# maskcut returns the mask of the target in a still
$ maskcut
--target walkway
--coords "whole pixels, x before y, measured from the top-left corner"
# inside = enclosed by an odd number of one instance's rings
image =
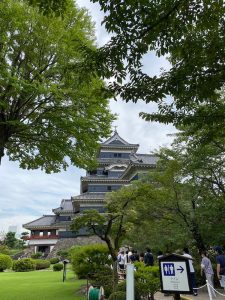
[[[198,296],[190,295],[181,295],[182,298],[182,296],[185,297],[186,299],[197,300],[209,300],[209,296],[207,292],[207,288],[204,288],[198,291]],[[164,296],[164,294],[160,292],[159,292],[155,294],[155,299],[158,300],[173,300],[173,296]],[[215,289],[219,292],[223,294],[224,294],[224,296],[220,295],[217,292],[217,297],[214,299],[219,300],[225,300],[225,292],[221,289]]]

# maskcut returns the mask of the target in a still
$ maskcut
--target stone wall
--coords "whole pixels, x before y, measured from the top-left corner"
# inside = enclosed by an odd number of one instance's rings
[[[52,258],[57,256],[57,252],[60,250],[68,249],[72,247],[77,245],[78,246],[95,244],[104,243],[99,237],[95,236],[91,236],[87,237],[88,236],[82,236],[84,237],[68,238],[62,238],[58,240],[53,249],[49,254],[47,258],[48,259]]]

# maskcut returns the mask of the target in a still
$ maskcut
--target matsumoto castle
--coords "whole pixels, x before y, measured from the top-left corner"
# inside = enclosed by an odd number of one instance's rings
[[[96,170],[86,172],[86,176],[80,178],[80,195],[72,196],[71,199],[63,199],[59,207],[52,209],[53,214],[45,215],[37,219],[22,226],[32,232],[29,238],[29,245],[33,252],[44,252],[46,255],[52,251],[56,244],[65,243],[67,239],[73,239],[75,245],[77,239],[81,240],[82,238],[87,239],[85,232],[81,230],[76,234],[71,231],[70,226],[73,219],[87,209],[95,209],[100,212],[104,212],[104,197],[107,192],[115,191],[128,184],[133,180],[138,179],[140,173],[145,173],[156,166],[157,156],[149,154],[141,154],[137,153],[139,145],[129,143],[120,137],[116,130],[113,135],[100,145],[99,154],[97,158],[98,166]]]

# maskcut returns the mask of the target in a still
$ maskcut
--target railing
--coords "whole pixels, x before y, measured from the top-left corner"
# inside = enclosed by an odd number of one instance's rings
[[[42,235],[44,236],[36,235],[32,235],[30,236],[24,237],[24,240],[28,240],[39,239],[57,239],[60,237],[57,235]]]

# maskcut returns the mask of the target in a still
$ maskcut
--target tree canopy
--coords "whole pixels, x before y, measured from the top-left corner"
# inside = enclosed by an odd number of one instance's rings
[[[0,19],[1,23],[0,34],[1,38],[0,51],[0,159],[6,152],[11,160],[18,160],[21,167],[31,169],[40,167],[48,172],[56,172],[67,167],[70,159],[71,163],[77,166],[87,168],[93,165],[98,147],[99,139],[106,137],[110,134],[110,126],[113,119],[108,107],[108,99],[109,95],[103,83],[97,75],[96,69],[89,56],[88,51],[96,52],[92,23],[85,10],[70,5],[64,14],[63,18],[55,16],[48,17],[40,13],[38,8],[28,5],[26,1],[14,0],[3,0],[0,4]]]
[[[114,262],[117,260],[117,255],[120,247],[127,233],[130,229],[131,222],[135,220],[136,216],[135,210],[133,208],[133,203],[138,197],[135,186],[131,186],[130,188],[124,187],[119,190],[115,192],[111,192],[106,195],[105,213],[100,213],[95,209],[83,211],[81,215],[77,216],[74,219],[71,228],[73,231],[77,232],[80,228],[85,227],[90,234],[97,235],[101,240],[105,241],[108,247],[110,253]]]
[[[64,15],[65,12],[72,1],[70,0],[27,0],[27,1],[30,5],[38,7],[40,11],[46,15]]]
[[[135,1],[116,1],[92,0],[92,2],[99,2],[102,9],[105,13],[104,23],[108,32],[112,33],[112,37],[108,44],[99,49],[102,74],[107,77],[113,76],[118,80],[111,83],[110,87],[126,101],[134,101],[143,100],[147,103],[152,102],[158,103],[158,110],[154,113],[141,113],[142,119],[167,123],[172,122],[176,125],[189,124],[196,121],[211,122],[216,118],[225,118],[224,113],[206,114],[198,109],[205,102],[211,109],[215,100],[218,96],[215,91],[221,88],[225,81],[225,49],[224,45],[225,37],[224,22],[225,6],[224,1],[212,0],[208,1],[202,0],[172,0],[150,1],[141,0]],[[147,59],[147,55],[152,51],[159,57],[166,57],[170,63],[170,70],[161,70],[160,75],[150,76],[143,71],[142,64],[144,58],[147,65],[151,67],[151,58]],[[172,100],[167,99],[169,95]]]

